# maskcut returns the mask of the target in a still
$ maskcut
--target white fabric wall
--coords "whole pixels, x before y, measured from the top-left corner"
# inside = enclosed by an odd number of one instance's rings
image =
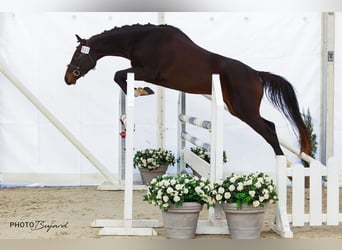
[[[116,26],[137,23],[157,23],[157,13],[2,13],[0,17],[0,63],[5,63],[28,88],[37,95],[44,104],[112,171],[117,171],[119,134],[118,119],[118,105],[120,89],[112,82],[115,71],[128,67],[130,61],[120,58],[105,58],[100,60],[95,71],[91,71],[74,86],[67,86],[63,79],[66,65],[70,60],[76,44],[75,33],[85,38]],[[284,76],[295,86],[301,109],[310,107],[316,133],[319,134],[320,92],[320,34],[321,22],[320,13],[233,13],[166,13],[166,23],[179,27],[199,45],[214,52],[240,60],[258,70],[269,71]],[[74,174],[73,183],[91,184],[81,178],[84,174],[98,173],[91,165],[10,83],[0,76],[0,173],[6,174],[17,173]],[[229,114],[225,114],[225,146],[228,156],[228,167],[233,170],[243,169],[265,171],[273,171],[275,167],[273,151],[264,140],[246,125]],[[136,117],[135,148],[156,147],[156,96],[136,98]],[[177,106],[178,92],[171,90],[166,90],[166,147],[176,152]],[[298,143],[290,126],[273,106],[265,101],[262,105],[262,113],[265,118],[275,122],[279,135],[294,144]],[[209,119],[210,114],[209,102],[200,96],[189,95],[187,109],[189,114]],[[335,149],[341,148],[341,118],[336,112],[335,126],[336,130]],[[340,79],[341,60],[336,47],[336,78]],[[342,99],[337,97],[342,92],[336,79],[336,103]],[[287,152],[292,161],[299,161],[296,157]],[[147,85],[156,90],[156,86],[140,83],[141,87]],[[335,24],[341,23],[340,13]],[[341,34],[337,34],[337,39],[341,39]],[[206,138],[205,132],[199,132]]]

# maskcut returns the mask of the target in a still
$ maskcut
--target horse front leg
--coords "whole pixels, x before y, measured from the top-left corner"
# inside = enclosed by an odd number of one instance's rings
[[[127,69],[125,70],[121,70],[116,72],[114,76],[114,80],[119,86],[126,95],[127,93],[127,73],[131,72],[132,69]]]
[[[127,94],[127,73],[134,73],[135,75],[135,79],[137,80],[141,80],[145,81],[150,82],[152,78],[149,76],[151,75],[142,68],[131,68],[115,72],[114,81],[118,84],[125,94]],[[143,87],[145,88],[134,88],[135,90],[135,96],[141,96],[154,94],[153,90],[148,87]]]

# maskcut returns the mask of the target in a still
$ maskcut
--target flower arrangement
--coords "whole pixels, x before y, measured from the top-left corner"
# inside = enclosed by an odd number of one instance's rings
[[[146,168],[150,170],[156,169],[160,167],[162,165],[174,165],[176,162],[175,155],[171,152],[173,151],[165,150],[160,148],[158,149],[147,149],[138,151],[135,153],[133,161],[134,167]]]
[[[242,205],[245,204],[249,206],[258,207],[263,207],[266,202],[274,203],[278,200],[277,193],[275,189],[275,185],[273,181],[267,174],[261,173],[252,173],[248,175],[239,175],[234,173],[224,179],[217,182],[213,184],[213,188],[212,192],[213,198],[215,204],[232,203],[237,203],[237,209],[242,209]]]
[[[167,175],[159,176],[153,179],[147,185],[147,192],[144,196],[143,200],[148,202],[153,205],[158,206],[164,211],[168,211],[169,207],[173,205],[177,207],[181,206],[185,202],[197,202],[203,204],[212,205],[211,191],[211,187],[209,179],[204,178],[199,178],[195,176],[188,174],[179,174],[175,176]]]
[[[199,147],[192,147],[190,148],[191,152],[192,152],[208,163],[210,163],[210,153],[207,151],[206,151]],[[227,158],[226,151],[223,151],[223,163],[227,163]]]

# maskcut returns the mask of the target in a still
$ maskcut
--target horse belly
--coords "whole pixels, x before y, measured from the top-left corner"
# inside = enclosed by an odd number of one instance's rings
[[[208,61],[203,58],[190,58],[185,56],[173,62],[167,71],[164,79],[166,80],[165,84],[169,85],[167,87],[189,93],[200,94],[211,94],[211,76],[213,72]]]

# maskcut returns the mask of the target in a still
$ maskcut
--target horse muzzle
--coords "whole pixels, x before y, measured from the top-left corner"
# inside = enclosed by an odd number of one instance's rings
[[[64,79],[67,85],[72,85],[76,84],[77,77],[76,79],[75,75],[71,72],[67,72],[65,75],[65,78]]]

